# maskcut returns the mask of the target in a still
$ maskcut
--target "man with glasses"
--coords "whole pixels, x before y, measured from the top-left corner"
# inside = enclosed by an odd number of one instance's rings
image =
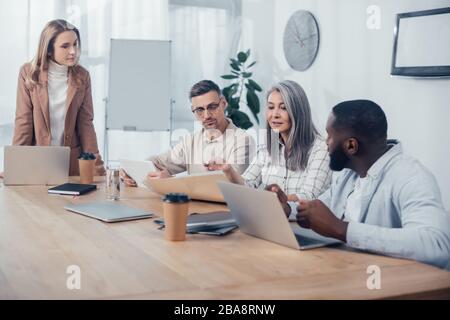
[[[174,148],[163,154],[149,158],[154,164],[158,171],[149,173],[149,178],[166,178],[185,171],[189,174],[207,172],[205,165],[211,161],[221,159],[231,164],[240,174],[244,172],[253,156],[255,146],[252,138],[243,130],[236,127],[231,120],[225,116],[225,110],[227,106],[227,102],[217,84],[209,80],[204,80],[195,84],[190,90],[191,110],[197,121],[201,122],[203,129],[198,132],[184,136]],[[137,186],[134,180],[122,173],[126,186]]]

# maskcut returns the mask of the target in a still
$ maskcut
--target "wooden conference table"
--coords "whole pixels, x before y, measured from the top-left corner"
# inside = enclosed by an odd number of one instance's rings
[[[222,237],[203,235],[188,235],[185,242],[168,242],[152,219],[115,223],[105,223],[64,210],[63,205],[106,199],[102,178],[97,179],[99,190],[77,198],[59,195],[48,195],[46,186],[4,186],[0,181],[0,299],[263,299],[367,299],[390,298],[450,298],[450,272],[417,262],[352,251],[344,246],[298,251],[246,235],[239,231]],[[153,212],[159,216],[162,212],[162,204],[159,196],[144,188],[124,188],[121,203]],[[381,273],[381,289],[368,290],[366,282],[369,276],[366,269],[371,265],[379,266]],[[227,206],[196,201],[191,203],[190,212],[206,212],[226,209]],[[81,288],[69,290],[66,284],[72,273],[67,272],[70,265],[79,266]]]

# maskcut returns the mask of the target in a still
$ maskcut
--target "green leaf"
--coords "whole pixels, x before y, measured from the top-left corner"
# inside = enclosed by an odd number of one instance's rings
[[[227,98],[229,97],[231,98],[237,91],[238,87],[238,83],[234,83],[222,89],[222,91],[223,95]]]
[[[250,86],[251,87],[255,90],[259,92],[262,92],[262,88],[254,81],[252,79],[248,79],[248,82]]]
[[[238,76],[231,74],[227,75],[222,75],[221,78],[229,80],[233,79],[237,79],[238,77]]]
[[[222,91],[223,96],[224,96],[229,104],[231,100],[232,101],[233,97],[237,91],[239,87],[239,83],[235,83],[223,88]],[[232,103],[234,102],[231,102]]]
[[[238,91],[239,85],[238,83],[234,83],[231,87],[230,93],[230,97],[232,96]]]
[[[243,52],[239,52],[237,57],[238,57],[239,62],[244,63],[245,63],[245,62],[247,59],[247,55]]]
[[[260,104],[258,96],[257,96],[253,90],[247,90],[247,104],[254,117],[258,124],[259,124],[259,120],[257,116],[257,115],[260,111]]]
[[[230,57],[230,61],[234,64],[238,65],[242,65],[241,64],[238,60],[231,58]]]
[[[252,73],[250,72],[243,72],[242,75],[244,78],[248,78],[252,76]]]
[[[227,87],[226,87],[222,89],[222,93],[226,100],[228,101],[228,97],[230,96],[230,92],[231,86]]]
[[[231,98],[227,100],[228,102],[228,108],[235,110],[238,110],[239,108],[239,98],[233,98],[229,97]]]
[[[247,59],[250,55],[250,49],[248,49],[245,53],[247,57]]]
[[[231,73],[238,76],[240,75],[240,73],[236,71],[232,70]]]
[[[251,67],[256,64],[256,61],[252,62],[249,66],[248,64],[247,69]]]
[[[241,70],[238,64],[232,63],[230,65],[232,69],[236,70],[237,71],[241,71]]]
[[[233,110],[235,111],[231,114],[229,116],[233,122],[236,126],[245,130],[253,126],[253,125],[248,116],[243,112],[237,110]]]

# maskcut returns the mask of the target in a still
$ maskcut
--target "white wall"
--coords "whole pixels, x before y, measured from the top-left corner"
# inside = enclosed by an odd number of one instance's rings
[[[303,86],[308,95],[313,110],[315,122],[323,133],[329,111],[337,103],[348,99],[365,98],[374,100],[383,108],[387,115],[389,127],[388,137],[400,139],[406,152],[416,157],[434,173],[440,186],[445,208],[450,209],[450,79],[419,79],[391,77],[390,72],[395,17],[396,13],[422,10],[450,6],[450,0],[400,0],[396,1],[388,0],[369,1],[365,0],[243,0],[243,35],[241,44],[242,48],[251,48],[259,64],[255,69],[255,79],[266,87],[273,82],[283,79],[295,80]],[[320,43],[318,55],[312,66],[304,72],[298,72],[291,69],[284,58],[282,42],[284,27],[291,14],[300,9],[310,10],[317,19],[320,30]],[[366,23],[368,16],[366,11],[369,5],[379,6],[381,15],[381,28],[377,30],[368,30]]]

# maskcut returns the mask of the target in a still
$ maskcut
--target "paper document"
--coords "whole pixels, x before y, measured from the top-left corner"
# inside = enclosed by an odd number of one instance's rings
[[[140,161],[134,160],[120,159],[120,166],[125,172],[129,176],[136,181],[138,187],[145,187],[144,182],[149,172],[157,171],[154,165],[151,161]]]

